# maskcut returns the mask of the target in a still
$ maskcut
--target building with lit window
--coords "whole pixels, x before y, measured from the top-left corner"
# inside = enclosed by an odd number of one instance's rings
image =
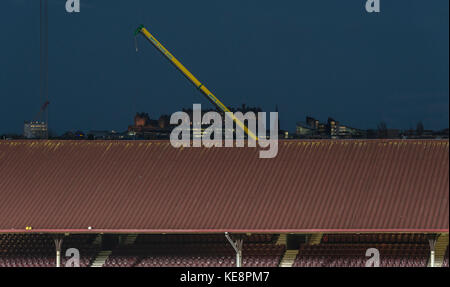
[[[47,123],[39,121],[30,121],[24,123],[24,137],[30,139],[47,139],[48,137],[48,128]]]
[[[298,122],[296,126],[296,133],[297,137],[301,138],[312,139],[332,139],[345,138],[349,139],[354,138],[363,138],[367,137],[367,132],[362,130],[343,125],[338,121],[337,121],[332,118],[328,118],[327,123],[321,123],[314,118],[310,117],[306,117],[306,122]]]

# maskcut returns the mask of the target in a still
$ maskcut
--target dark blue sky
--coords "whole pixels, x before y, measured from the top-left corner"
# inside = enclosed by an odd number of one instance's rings
[[[49,0],[49,128],[58,133],[75,129],[90,130],[108,129],[125,130],[137,111],[147,111],[154,119],[162,113],[171,113],[196,103],[210,106],[187,80],[141,37],[139,41],[140,53],[135,53],[133,32],[141,22],[195,75],[228,106],[244,104],[261,106],[265,111],[273,111],[278,104],[282,128],[294,131],[296,121],[303,121],[307,114],[324,121],[329,115],[344,123],[360,128],[375,128],[380,121],[385,121],[390,128],[411,128],[421,119],[426,128],[440,129],[448,126],[449,112],[449,30],[449,0],[381,0],[381,14],[366,14],[364,7],[365,0],[303,0],[299,1],[235,0],[156,1],[140,0],[117,1],[99,0],[81,0],[81,14],[68,14],[65,10],[65,0]],[[0,32],[2,38],[0,48],[0,133],[22,131],[23,121],[34,117],[39,109],[39,0],[3,0],[0,9]]]

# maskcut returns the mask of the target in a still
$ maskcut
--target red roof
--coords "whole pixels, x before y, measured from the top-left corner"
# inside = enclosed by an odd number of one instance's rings
[[[176,149],[166,141],[0,141],[0,232],[24,232],[27,225],[35,232],[88,232],[88,227],[92,226],[91,232],[242,232],[358,232],[449,232],[449,140],[309,140],[305,141],[280,141],[278,156],[272,159],[259,159],[257,148],[192,148]]]

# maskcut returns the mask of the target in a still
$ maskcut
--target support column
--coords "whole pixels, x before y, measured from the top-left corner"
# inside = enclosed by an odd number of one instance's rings
[[[235,241],[232,240],[229,235],[228,232],[225,232],[225,236],[235,251],[236,253],[236,267],[242,267],[242,254],[243,240],[241,239],[239,239]]]
[[[62,238],[55,238],[54,240],[55,244],[56,254],[56,267],[61,267],[61,251],[63,240]]]
[[[432,236],[430,236],[428,240],[429,241],[430,249],[430,267],[435,267],[435,254],[436,236],[434,235]]]
[[[235,242],[236,245],[238,250],[236,254],[236,266],[238,267],[242,267],[242,259],[243,261],[242,254],[242,250],[243,240],[241,239]]]

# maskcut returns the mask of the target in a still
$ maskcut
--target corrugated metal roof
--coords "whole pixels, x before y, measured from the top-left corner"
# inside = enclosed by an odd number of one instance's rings
[[[272,159],[259,159],[257,148],[174,148],[166,141],[0,141],[0,232],[24,231],[26,226],[31,226],[35,232],[87,231],[88,226],[94,227],[90,232],[261,232],[362,231],[396,231],[449,232],[449,140],[320,140],[316,141],[280,141],[278,156]]]

